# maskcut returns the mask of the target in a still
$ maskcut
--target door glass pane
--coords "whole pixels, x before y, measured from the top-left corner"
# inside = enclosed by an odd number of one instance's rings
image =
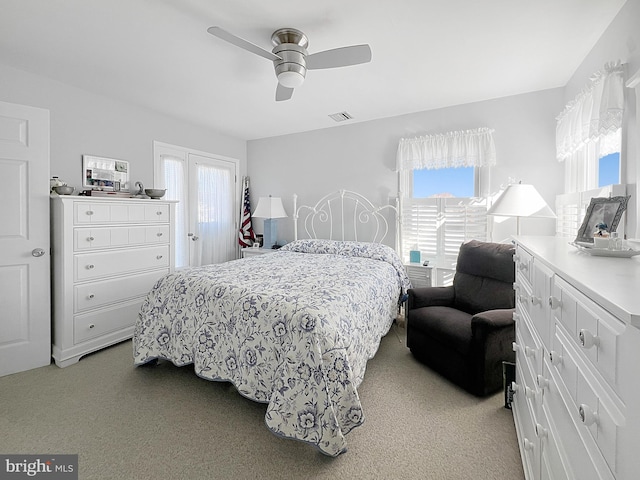
[[[222,162],[208,161],[198,161],[194,165],[197,200],[196,207],[197,211],[195,229],[198,239],[194,244],[193,266],[224,262],[235,258],[234,189],[234,171],[232,165],[226,166]]]
[[[164,199],[169,200],[177,200],[176,211],[175,242],[175,246],[176,268],[185,267],[189,265],[187,228],[187,203],[185,183],[185,162],[181,159],[165,156],[163,157],[164,175],[164,184],[167,191]]]

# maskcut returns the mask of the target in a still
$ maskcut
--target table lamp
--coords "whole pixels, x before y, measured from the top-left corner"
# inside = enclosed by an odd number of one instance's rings
[[[508,185],[506,189],[487,211],[487,215],[511,217],[516,217],[517,235],[520,235],[520,217],[556,218],[556,216],[533,185],[518,183]]]
[[[253,217],[260,218],[264,218],[264,239],[263,248],[271,248],[275,245],[277,245],[277,218],[281,218],[288,217],[284,209],[281,198],[269,196],[270,197],[259,197],[258,204],[253,214]]]

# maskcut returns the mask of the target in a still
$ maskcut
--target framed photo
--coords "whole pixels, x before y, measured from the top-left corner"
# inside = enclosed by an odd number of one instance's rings
[[[605,231],[609,233],[616,231],[618,225],[623,213],[626,209],[630,196],[618,196],[614,197],[600,197],[592,198],[586,212],[585,217],[577,235],[575,242],[594,244],[594,233],[601,231]]]

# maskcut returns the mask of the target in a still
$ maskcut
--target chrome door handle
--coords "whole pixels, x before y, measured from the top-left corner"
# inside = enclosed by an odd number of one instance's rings
[[[41,248],[36,248],[32,250],[32,256],[35,257],[40,257],[45,255],[45,250]]]

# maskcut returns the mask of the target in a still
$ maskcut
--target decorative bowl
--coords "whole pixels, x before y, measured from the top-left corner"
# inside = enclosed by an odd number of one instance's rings
[[[73,193],[74,191],[74,187],[68,186],[64,185],[66,186],[57,186],[52,189],[59,195],[69,195]]]
[[[151,198],[153,199],[157,199],[161,198],[165,195],[166,191],[166,189],[158,189],[148,188],[150,189],[145,189],[145,194]]]

